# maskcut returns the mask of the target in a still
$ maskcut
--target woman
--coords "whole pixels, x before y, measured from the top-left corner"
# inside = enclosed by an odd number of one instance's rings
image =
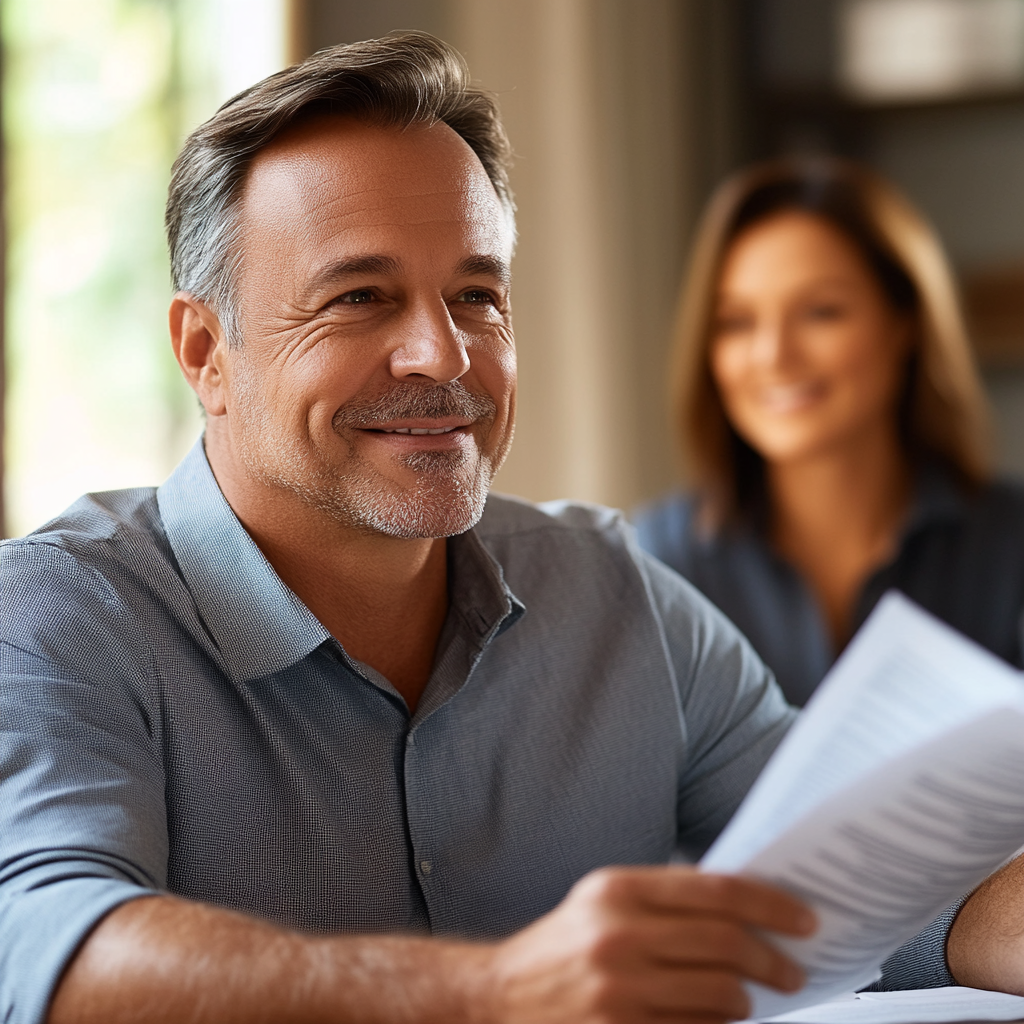
[[[636,523],[642,545],[690,579],[732,618],[776,674],[790,702],[802,706],[884,591],[896,587],[936,615],[1008,661],[1021,664],[1021,612],[1024,607],[1024,491],[989,477],[986,406],[963,326],[951,274],[935,235],[903,197],[874,173],[845,161],[792,159],[755,166],[727,182],[713,198],[700,230],[683,294],[676,339],[675,401],[690,477],[691,491],[642,511]]]

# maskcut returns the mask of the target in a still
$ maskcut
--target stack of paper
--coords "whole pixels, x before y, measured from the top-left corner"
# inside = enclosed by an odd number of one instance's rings
[[[842,997],[829,1002],[768,1019],[779,1024],[953,1024],[957,1022],[1024,1021],[1024,997],[988,992],[967,988],[939,988],[906,992],[864,993]]]
[[[973,888],[1024,844],[1024,676],[898,596],[891,593],[879,605],[838,662],[700,866],[708,871],[737,872],[776,884],[806,901],[819,914],[820,930],[808,940],[772,939],[806,969],[809,984],[794,996],[750,985],[755,1018],[790,1011],[863,987],[876,978],[882,961],[962,894]]]

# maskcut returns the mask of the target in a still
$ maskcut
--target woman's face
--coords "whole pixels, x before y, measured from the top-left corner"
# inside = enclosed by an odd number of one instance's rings
[[[740,436],[770,463],[791,462],[831,454],[881,433],[891,436],[910,347],[911,323],[892,306],[856,246],[824,218],[800,211],[783,211],[751,226],[738,236],[727,253],[720,279],[710,356],[711,369],[729,419]]]

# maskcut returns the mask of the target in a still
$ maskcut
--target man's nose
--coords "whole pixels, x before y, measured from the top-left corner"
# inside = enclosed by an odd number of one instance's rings
[[[428,307],[424,306],[411,311],[401,330],[401,336],[390,357],[389,365],[392,376],[398,379],[427,379],[438,382],[446,382],[458,379],[469,370],[470,364],[463,333],[456,327],[445,303],[439,302]]]

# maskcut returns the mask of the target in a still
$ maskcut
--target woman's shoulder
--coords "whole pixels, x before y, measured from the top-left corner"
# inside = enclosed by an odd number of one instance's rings
[[[1024,481],[999,476],[967,489],[946,477],[931,481],[919,490],[916,520],[908,532],[907,540],[912,541],[916,533],[927,546],[937,545],[936,550],[967,552],[989,565],[994,560],[1006,560],[1007,567],[1012,564],[1024,571]]]
[[[1024,480],[1010,477],[997,477],[981,487],[979,491],[979,498],[995,507],[1005,507],[1017,510],[1024,509]]]
[[[1024,481],[1006,477],[1000,477],[987,482],[968,495],[965,504],[967,518],[981,526],[988,528],[998,528],[1002,531],[1009,530],[1024,537]]]

